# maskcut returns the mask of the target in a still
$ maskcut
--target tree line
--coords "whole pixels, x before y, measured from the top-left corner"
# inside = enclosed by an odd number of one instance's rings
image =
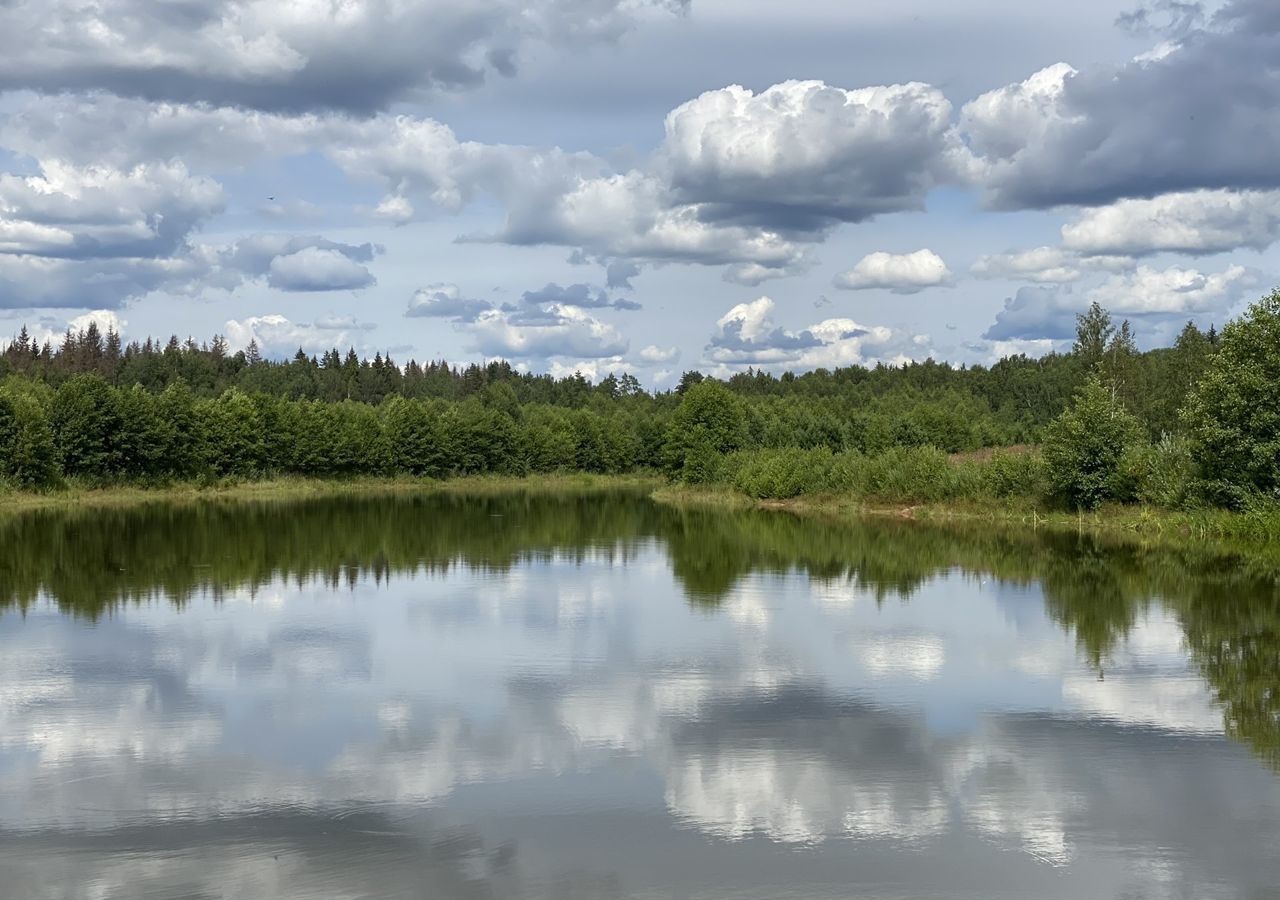
[[[290,473],[312,476],[522,474],[568,470],[609,473],[652,469],[689,483],[725,482],[761,497],[844,491],[896,498],[928,490],[948,495],[1038,493],[1075,507],[1138,499],[1170,505],[1203,502],[1237,506],[1276,489],[1280,447],[1279,294],[1272,294],[1220,333],[1187,324],[1172,347],[1139,352],[1127,321],[1118,324],[1097,304],[1079,318],[1074,348],[1037,359],[1013,355],[987,368],[934,362],[775,374],[752,370],[721,381],[688,371],[671,391],[647,393],[632,375],[610,376],[594,385],[580,375],[558,378],[521,372],[504,362],[456,367],[444,362],[399,364],[380,354],[368,361],[333,349],[316,358],[299,351],[290,361],[266,361],[253,346],[232,354],[223,339],[122,344],[119,335],[89,327],[66,335],[58,349],[31,341],[24,329],[0,356],[0,480],[34,489],[69,479],[90,483],[262,477]],[[980,465],[958,466],[947,454],[1024,444],[1043,445],[1043,452],[1000,454]]]

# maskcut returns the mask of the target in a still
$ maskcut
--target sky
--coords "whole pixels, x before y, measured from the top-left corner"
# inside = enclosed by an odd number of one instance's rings
[[[689,368],[719,375],[933,359],[970,364],[1069,346],[1076,314],[1096,300],[1132,324],[1141,347],[1168,344],[1188,319],[1220,325],[1273,287],[1280,261],[1280,6],[1272,0],[1027,3],[1023,0],[858,0],[115,0],[0,3],[0,342],[26,327],[43,339],[94,320],[132,338],[223,334],[237,350],[254,340],[269,357],[339,348],[458,363],[502,358],[532,372],[633,373],[652,388],[670,387]]]

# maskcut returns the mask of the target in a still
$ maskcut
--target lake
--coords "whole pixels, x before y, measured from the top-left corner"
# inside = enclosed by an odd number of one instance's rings
[[[836,525],[783,513],[680,510],[624,494],[393,497],[40,512],[0,519],[0,894],[6,898],[975,898],[1280,898],[1280,589],[1273,571],[1201,548],[1163,551],[1079,536],[949,529],[896,520]]]

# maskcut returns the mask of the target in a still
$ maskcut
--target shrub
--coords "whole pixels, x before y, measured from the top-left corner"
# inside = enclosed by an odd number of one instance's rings
[[[1211,500],[1241,508],[1251,493],[1277,496],[1280,491],[1280,291],[1275,291],[1223,329],[1219,348],[1181,413],[1191,438],[1191,451]]]
[[[812,449],[786,448],[778,450],[757,450],[732,454],[725,462],[725,472],[721,475],[741,492],[760,499],[786,499],[806,494],[820,493],[828,489],[835,457],[827,448]]]
[[[932,447],[893,447],[883,453],[871,456],[856,454],[843,454],[834,466],[829,482],[834,489],[847,491],[858,496],[896,501],[928,501],[945,499],[955,495],[959,477],[946,454]]]
[[[1084,386],[1070,407],[1046,428],[1044,451],[1052,491],[1057,498],[1073,507],[1091,509],[1106,501],[1127,501],[1135,498],[1137,485],[1121,464],[1126,452],[1143,441],[1141,425],[1124,409],[1097,377],[1093,377]]]
[[[663,451],[664,467],[671,476],[693,483],[709,480],[706,476],[719,467],[718,456],[742,448],[748,441],[747,418],[742,401],[720,382],[702,381],[687,388],[667,430]]]
[[[1050,489],[1048,474],[1043,456],[1037,452],[1020,453],[1016,452],[996,451],[986,460],[974,464],[980,481],[980,491],[984,496],[996,498],[1018,497],[1039,498],[1049,493]]]
[[[1189,447],[1185,441],[1166,436],[1154,444],[1141,443],[1128,447],[1121,459],[1120,467],[1126,480],[1136,484],[1136,498],[1144,503],[1169,508],[1179,508],[1188,504],[1194,492],[1194,466]]]
[[[9,438],[0,449],[0,477],[16,487],[35,488],[49,486],[58,480],[57,456],[52,432],[43,409],[34,400],[20,394],[8,396],[0,392],[0,405],[4,405],[8,424],[5,428]]]

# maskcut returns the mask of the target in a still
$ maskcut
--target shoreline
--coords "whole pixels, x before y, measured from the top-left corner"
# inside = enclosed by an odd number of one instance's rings
[[[0,515],[45,510],[118,508],[163,503],[200,503],[268,501],[283,502],[306,499],[357,495],[370,497],[445,494],[540,493],[588,493],[628,489],[650,492],[662,484],[661,477],[648,475],[600,475],[585,473],[567,473],[536,476],[466,476],[447,480],[401,477],[358,477],[343,479],[328,479],[293,476],[202,485],[194,481],[159,485],[68,486],[47,491],[0,491]]]
[[[293,476],[202,485],[194,481],[162,485],[68,486],[48,491],[0,491],[0,516],[45,510],[99,509],[171,503],[285,502],[324,497],[521,493],[535,494],[586,493],[632,490],[673,508],[772,511],[828,519],[835,525],[851,519],[892,519],[941,525],[1029,528],[1038,531],[1090,533],[1173,543],[1204,541],[1280,546],[1280,511],[1169,510],[1145,506],[1108,505],[1093,511],[1076,513],[1046,508],[1024,497],[1005,500],[962,500],[925,502],[874,500],[852,496],[819,495],[780,500],[758,500],[726,486],[686,486],[669,484],[658,474],[603,475],[580,472],[532,476],[467,476],[444,480],[397,477],[361,477],[345,479],[323,479]]]
[[[675,506],[745,510],[773,510],[837,521],[850,518],[903,520],[925,523],[1008,527],[1015,526],[1047,531],[1121,535],[1184,542],[1188,540],[1241,541],[1256,544],[1280,543],[1280,510],[1261,512],[1208,509],[1187,512],[1140,505],[1105,505],[1093,511],[1072,512],[1050,509],[1023,498],[1005,500],[901,501],[870,500],[853,496],[821,495],[788,499],[755,499],[727,487],[695,487],[664,485],[651,495],[656,501]]]

